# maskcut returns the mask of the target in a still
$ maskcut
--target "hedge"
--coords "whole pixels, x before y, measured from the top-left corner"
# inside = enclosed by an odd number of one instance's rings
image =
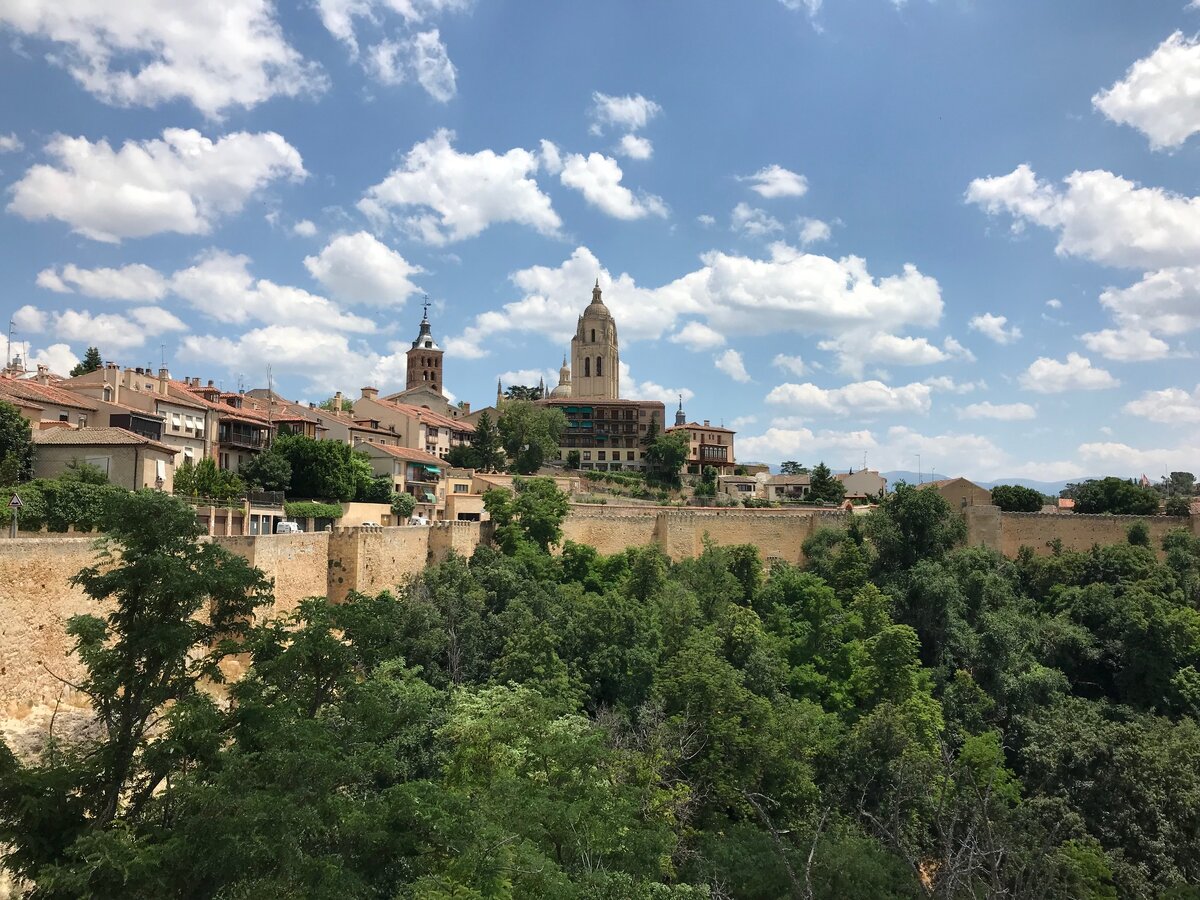
[[[336,519],[342,516],[342,507],[338,504],[323,503],[311,501],[296,501],[284,503],[284,511],[288,518],[293,519],[321,518]]]

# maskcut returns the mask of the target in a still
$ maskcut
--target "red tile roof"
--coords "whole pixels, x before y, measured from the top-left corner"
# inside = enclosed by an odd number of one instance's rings
[[[119,427],[99,427],[67,428],[57,427],[33,433],[33,439],[36,444],[47,446],[101,446],[134,445],[146,446],[169,453],[173,456],[179,451],[175,448]]]
[[[377,399],[373,401],[394,409],[406,415],[414,417],[430,425],[437,427],[443,427],[459,431],[472,431],[471,427],[462,422],[434,412],[426,408],[400,402]]]
[[[16,379],[6,376],[0,376],[0,396],[7,396],[36,403],[61,406],[92,411],[99,409],[93,401],[79,394],[56,386],[44,385],[29,379]]]

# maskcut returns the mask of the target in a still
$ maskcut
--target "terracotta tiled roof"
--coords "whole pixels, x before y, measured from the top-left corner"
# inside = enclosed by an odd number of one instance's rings
[[[373,449],[378,450],[398,459],[430,465],[436,465],[442,468],[449,468],[448,463],[436,456],[421,450],[382,444],[369,444],[365,446],[359,444],[359,448],[369,452]]]
[[[32,437],[36,444],[48,446],[102,446],[135,445],[146,446],[175,455],[179,451],[172,447],[119,427],[101,427],[63,428],[59,427],[35,432]]]
[[[733,430],[709,424],[703,424],[691,422],[681,426],[673,426],[665,430],[670,431],[678,429],[691,429],[705,431],[723,432],[724,433],[734,434],[737,433]]]
[[[9,377],[0,377],[0,394],[35,403],[62,406],[92,411],[98,410],[96,404],[90,399],[71,391],[56,386],[44,385],[30,379],[16,379]]]
[[[375,402],[394,409],[406,415],[414,417],[430,425],[461,431],[472,431],[471,427],[460,421],[456,421],[446,416],[434,412],[426,408],[400,402],[376,399]]]
[[[212,410],[227,418],[237,419],[255,424],[267,424],[267,418],[265,414],[246,407],[238,408],[222,403],[210,401],[196,393],[195,390],[177,382],[171,382],[172,387],[178,385],[179,389],[185,392],[189,398],[199,404],[204,408]]]

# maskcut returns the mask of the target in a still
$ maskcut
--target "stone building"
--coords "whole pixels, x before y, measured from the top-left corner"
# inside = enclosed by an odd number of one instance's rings
[[[154,488],[168,492],[172,492],[176,453],[175,448],[119,427],[77,427],[64,426],[35,431],[33,437],[36,447],[34,474],[40,478],[53,478],[63,474],[73,462],[85,463],[103,471],[112,484],[132,490]]]
[[[970,506],[986,506],[991,505],[991,496],[990,491],[962,477],[945,479],[920,484],[918,488],[934,490],[944,498],[954,510],[958,511]]]
[[[406,405],[424,408],[447,418],[458,418],[470,412],[469,404],[458,405],[450,402],[445,393],[444,351],[434,339],[428,317],[428,302],[426,302],[418,333],[406,355],[406,385],[405,390],[385,396],[384,400]]]
[[[736,464],[734,452],[734,439],[735,431],[711,424],[710,420],[705,420],[701,423],[693,422],[674,425],[667,433],[683,432],[687,434],[689,439],[689,452],[683,468],[688,474],[701,475],[706,467],[711,467],[717,470],[718,475],[734,475]],[[681,416],[677,413],[677,423]]]
[[[576,400],[619,400],[619,345],[616,323],[611,313],[602,301],[602,294],[597,278],[590,303],[578,319],[576,333],[571,342],[571,369],[569,373],[570,398]]]

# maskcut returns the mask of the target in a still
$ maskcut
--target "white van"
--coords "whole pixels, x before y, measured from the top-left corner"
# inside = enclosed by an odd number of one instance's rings
[[[299,524],[293,521],[282,520],[276,523],[275,534],[294,534],[300,532]]]
[[[412,525],[429,525],[429,519],[419,514],[415,514],[410,517],[409,524]]]

